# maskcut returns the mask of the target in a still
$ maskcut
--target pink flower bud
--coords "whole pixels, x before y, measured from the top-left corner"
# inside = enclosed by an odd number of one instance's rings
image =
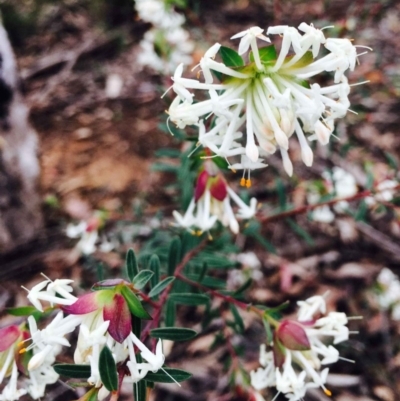
[[[92,312],[99,309],[112,302],[115,292],[112,290],[102,290],[98,291],[85,294],[79,297],[76,302],[71,305],[63,306],[62,308],[64,312],[75,315],[80,315]]]
[[[297,322],[289,320],[284,320],[279,326],[276,332],[276,336],[282,344],[285,347],[291,350],[296,350],[301,351],[310,350],[310,343],[306,333],[302,325]]]
[[[21,334],[21,331],[18,326],[14,325],[13,325],[0,329],[0,352],[2,352],[8,349],[17,341]]]
[[[131,331],[132,327],[132,323],[130,311],[128,306],[123,296],[119,294],[115,294],[113,300],[111,304],[105,306],[103,310],[103,317],[104,321],[110,321],[108,329],[109,334],[118,342],[121,343],[127,338]]]
[[[275,367],[281,368],[283,365],[285,361],[286,354],[286,350],[285,349],[277,337],[276,332],[275,331],[273,338],[273,347],[272,347],[274,362]]]
[[[201,198],[204,193],[206,189],[208,180],[210,176],[207,171],[203,170],[199,175],[196,183],[194,197],[196,202]]]

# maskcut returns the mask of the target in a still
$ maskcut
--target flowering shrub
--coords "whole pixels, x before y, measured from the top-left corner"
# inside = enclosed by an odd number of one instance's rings
[[[190,372],[165,366],[164,340],[181,341],[193,339],[198,333],[190,328],[176,326],[176,306],[203,307],[208,323],[226,306],[231,316],[224,323],[224,336],[229,343],[229,330],[242,335],[245,329],[242,314],[251,313],[264,324],[266,341],[260,346],[259,367],[249,373],[239,369],[232,369],[232,386],[252,399],[263,400],[262,392],[272,389],[273,394],[282,394],[290,401],[302,400],[309,388],[321,388],[328,395],[332,395],[326,384],[330,365],[342,358],[336,346],[349,339],[348,318],[345,313],[327,309],[325,296],[316,295],[298,303],[297,317],[283,315],[286,303],[273,308],[252,305],[244,299],[252,280],[261,280],[260,261],[251,253],[234,256],[237,252],[230,235],[247,235],[269,248],[269,243],[260,234],[260,223],[275,217],[259,215],[256,197],[245,202],[224,176],[225,171],[243,170],[240,185],[245,189],[251,187],[250,170],[267,168],[268,156],[279,151],[287,175],[294,175],[290,152],[291,137],[295,134],[301,149],[301,157],[306,167],[313,164],[313,141],[326,146],[332,138],[336,120],[345,116],[351,107],[348,97],[351,87],[345,74],[356,68],[358,46],[343,38],[325,38],[325,30],[303,23],[299,27],[279,26],[264,29],[252,27],[231,37],[239,40],[238,52],[217,43],[209,48],[199,62],[198,79],[183,78],[184,63],[191,63],[191,46],[182,27],[184,18],[160,1],[136,0],[135,5],[140,18],[153,24],[141,45],[144,50],[139,61],[158,70],[167,70],[180,63],[174,72],[172,89],[176,95],[168,109],[169,121],[180,130],[192,125],[198,133],[197,143],[183,151],[185,167],[179,170],[182,189],[187,194],[186,212],[182,214],[174,209],[172,228],[178,235],[159,246],[150,240],[143,246],[145,255],[138,263],[133,249],[127,252],[125,278],[99,279],[86,294],[74,295],[73,281],[68,279],[45,280],[29,289],[27,297],[32,306],[10,309],[11,315],[28,317],[0,330],[0,382],[3,386],[0,400],[13,401],[27,394],[33,399],[44,398],[46,386],[54,383],[61,377],[69,379],[74,386],[87,389],[81,400],[119,400],[123,384],[131,384],[135,401],[145,401],[156,382],[178,384],[190,378]],[[348,202],[361,198],[373,209],[380,202],[392,201],[398,183],[394,180],[385,180],[361,191],[354,176],[340,168],[333,168],[332,173],[322,173],[323,183],[306,194],[309,203],[301,208],[317,221],[331,223],[337,214],[351,213]],[[92,219],[67,227],[67,236],[78,239],[77,248],[85,258],[95,252],[105,217],[97,215]],[[380,297],[381,303],[395,312],[391,276],[386,272],[380,283],[384,289]],[[73,350],[70,363],[58,363],[57,358],[66,346]],[[178,49],[167,61],[156,49],[165,50],[168,44],[176,44]],[[334,78],[330,85],[321,86],[314,78],[323,72]],[[216,269],[237,267],[239,261],[248,269],[232,271],[224,276]],[[99,248],[107,253],[117,245],[104,240]],[[283,39],[279,50],[270,42],[277,34]],[[211,299],[220,299],[222,307],[216,311],[211,308]],[[146,229],[157,231],[162,223],[158,221]],[[281,214],[287,219],[293,211],[282,208]],[[293,223],[298,232],[303,232]]]

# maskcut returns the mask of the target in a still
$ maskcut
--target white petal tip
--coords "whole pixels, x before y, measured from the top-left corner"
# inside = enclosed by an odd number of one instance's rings
[[[254,143],[252,144],[248,144],[246,147],[246,156],[253,162],[257,162],[259,156],[259,152],[257,147]]]

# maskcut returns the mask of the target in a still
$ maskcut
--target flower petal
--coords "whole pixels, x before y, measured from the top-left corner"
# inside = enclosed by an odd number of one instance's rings
[[[109,334],[118,342],[121,343],[127,338],[130,333],[132,329],[132,324],[130,311],[128,306],[123,296],[119,294],[115,294],[113,300],[112,304],[105,306],[103,310],[103,317],[104,321],[110,321],[108,329]]]
[[[0,340],[1,338],[0,347],[0,352],[2,352],[6,350],[12,346],[17,340],[21,334],[21,332],[18,326],[14,325],[3,328],[3,329],[0,330]]]

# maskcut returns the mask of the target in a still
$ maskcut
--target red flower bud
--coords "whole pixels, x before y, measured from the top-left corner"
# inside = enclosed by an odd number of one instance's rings
[[[210,188],[210,192],[213,198],[217,199],[218,201],[222,201],[226,198],[227,194],[227,188],[226,184],[224,180],[221,176],[217,176],[212,178],[212,182]]]

